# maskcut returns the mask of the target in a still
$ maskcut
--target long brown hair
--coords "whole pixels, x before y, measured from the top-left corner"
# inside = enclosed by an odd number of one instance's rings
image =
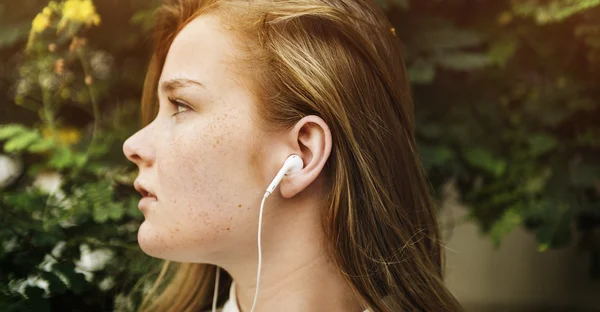
[[[319,115],[331,128],[333,147],[323,174],[327,180],[327,206],[323,210],[322,219],[328,251],[337,267],[362,303],[373,311],[462,311],[460,305],[444,285],[442,245],[430,193],[415,147],[412,98],[402,55],[401,43],[381,9],[370,0],[170,0],[158,9],[155,37],[156,47],[146,78],[142,102],[144,123],[148,123],[155,116],[157,107],[156,90],[159,76],[171,43],[180,30],[196,16],[210,12],[218,15],[224,26],[232,30],[244,55],[236,63],[241,75],[247,79],[255,96],[256,112],[266,130],[287,129],[307,115]],[[144,311],[198,311],[209,307],[215,278],[214,266],[203,264],[171,264],[167,262],[153,288],[142,305]],[[226,294],[232,279],[225,273],[221,277],[221,294]]]

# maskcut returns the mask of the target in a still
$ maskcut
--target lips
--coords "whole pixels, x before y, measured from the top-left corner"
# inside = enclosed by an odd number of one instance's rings
[[[157,202],[157,199],[154,197],[150,197],[146,196],[148,197],[143,197],[138,203],[138,209],[142,211],[143,212],[147,211],[149,208],[149,206]]]
[[[142,199],[140,200],[138,204],[138,208],[143,212],[147,211],[150,205],[155,204],[153,203],[157,202],[157,198],[154,192],[149,188],[141,183],[140,180],[136,179],[134,183],[134,188],[142,195]]]
[[[136,180],[134,183],[134,188],[141,194],[143,198],[152,198],[157,201],[157,197],[153,191],[146,186],[142,184],[139,180]]]

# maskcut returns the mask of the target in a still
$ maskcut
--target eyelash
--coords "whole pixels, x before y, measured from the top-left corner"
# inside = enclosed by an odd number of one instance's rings
[[[174,99],[169,97],[168,99],[171,104],[177,108],[177,107],[181,106],[186,108],[186,110],[181,112],[177,112],[171,115],[174,116],[175,116],[181,113],[183,113],[189,110],[191,110],[191,108],[187,105],[178,100]]]

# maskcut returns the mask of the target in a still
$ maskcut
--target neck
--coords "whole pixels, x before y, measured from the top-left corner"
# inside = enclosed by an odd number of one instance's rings
[[[287,200],[285,207],[278,207],[279,199],[275,200],[269,205],[265,205],[262,238],[263,258],[260,285],[256,308],[262,312],[289,311],[289,312],[304,311],[362,312],[360,304],[349,286],[325,252],[320,213],[322,208],[315,204],[298,202],[294,204]],[[240,247],[234,257],[227,257],[231,260],[221,265],[233,278],[236,285],[237,301],[240,311],[249,312],[253,302],[256,288],[257,256],[256,244],[246,244]]]

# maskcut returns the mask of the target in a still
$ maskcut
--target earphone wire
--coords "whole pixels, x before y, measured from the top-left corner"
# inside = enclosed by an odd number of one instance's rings
[[[212,308],[212,312],[216,312],[218,295],[219,282],[220,276],[220,267],[218,266],[216,266],[215,285],[213,297]]]
[[[265,200],[270,195],[267,191],[262,198],[259,214],[257,243],[258,247],[258,263],[256,283],[256,289],[252,307],[250,312],[254,312],[257,301],[259,290],[261,273],[262,269],[262,246],[261,242],[262,222],[263,213]]]
[[[299,170],[302,169],[303,165],[302,159],[297,155],[291,155],[286,160],[283,166],[269,186],[263,196],[260,207],[259,215],[257,239],[258,253],[258,259],[256,283],[256,288],[253,303],[250,312],[254,312],[255,307],[256,307],[259,290],[262,267],[262,245],[261,240],[263,212],[266,199],[277,186],[283,177],[284,176]],[[220,267],[217,266],[217,275],[215,279],[215,292],[213,298],[213,312],[216,312],[216,305],[218,293],[219,273]]]
[[[257,236],[258,256],[258,261],[256,289],[252,307],[250,312],[254,312],[257,301],[259,291],[260,279],[262,268],[262,246],[261,241],[262,223],[262,219],[264,207],[265,199],[271,194],[267,191],[264,195],[261,204],[259,212],[258,232]],[[218,295],[218,291],[220,274],[220,267],[216,265],[216,270],[215,285],[213,297],[212,308],[212,312],[216,312]]]

